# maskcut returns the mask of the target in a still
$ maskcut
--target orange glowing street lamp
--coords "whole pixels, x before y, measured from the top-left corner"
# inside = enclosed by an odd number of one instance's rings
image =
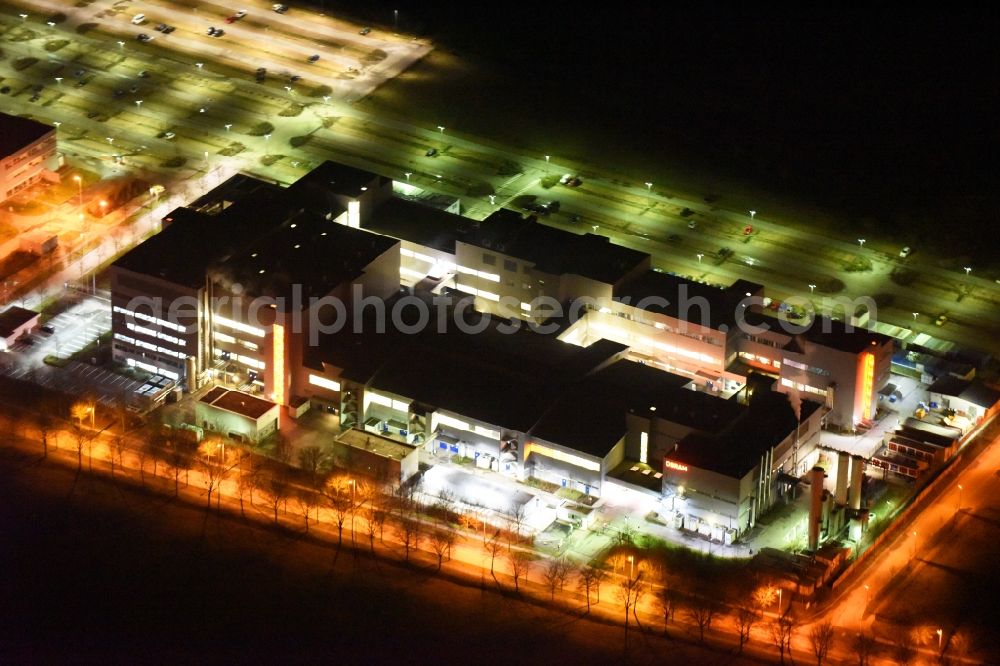
[[[78,187],[78,195],[79,205],[82,209],[83,204],[82,195],[82,178],[78,175],[74,175],[73,180],[77,183]]]

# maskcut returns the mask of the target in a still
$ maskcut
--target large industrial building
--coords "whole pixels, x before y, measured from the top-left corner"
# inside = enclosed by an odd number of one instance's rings
[[[27,118],[0,113],[0,203],[6,200],[18,192],[38,182],[47,176],[55,177],[54,171],[58,168],[58,156],[56,150],[56,128]]]
[[[893,350],[890,338],[822,318],[795,327],[763,310],[764,286],[740,280],[722,289],[653,270],[647,254],[611,244],[605,237],[560,231],[503,209],[478,222],[395,195],[389,178],[327,162],[286,189],[240,175],[165,219],[164,231],[118,260],[112,268],[114,354],[118,360],[199,388],[223,375],[284,409],[304,404],[338,414],[341,424],[449,459],[456,456],[481,468],[520,479],[531,477],[593,496],[634,492],[658,500],[678,523],[727,542],[744,532],[815,463],[814,449],[821,425],[863,429],[873,417],[878,393],[887,380]]]

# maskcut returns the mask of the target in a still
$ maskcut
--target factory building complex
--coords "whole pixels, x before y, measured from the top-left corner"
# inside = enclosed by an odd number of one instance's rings
[[[285,189],[241,174],[163,220],[164,230],[117,260],[111,268],[114,359],[198,391],[223,379],[280,408],[278,423],[310,407],[338,414],[342,426],[421,450],[428,460],[461,457],[479,468],[520,480],[532,477],[597,498],[630,492],[659,500],[677,525],[726,542],[739,538],[778,500],[795,489],[816,463],[820,428],[865,429],[874,419],[880,389],[887,383],[895,344],[891,338],[821,316],[797,323],[764,309],[765,287],[741,279],[722,289],[655,270],[648,254],[612,244],[606,237],[562,231],[503,208],[479,222],[395,193],[393,180],[329,161]]]

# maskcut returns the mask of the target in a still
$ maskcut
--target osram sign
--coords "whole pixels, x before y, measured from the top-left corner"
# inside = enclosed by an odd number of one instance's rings
[[[689,466],[666,459],[665,458],[664,463],[665,469],[670,469],[678,471],[684,472],[688,471],[688,467]]]

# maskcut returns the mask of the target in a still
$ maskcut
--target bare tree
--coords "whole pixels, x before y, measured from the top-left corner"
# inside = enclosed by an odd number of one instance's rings
[[[279,517],[278,512],[283,502],[286,502],[290,490],[290,486],[281,474],[274,474],[268,480],[268,496],[269,504],[273,511],[273,516],[274,524],[277,525],[279,521]]]
[[[252,454],[241,449],[237,452],[237,466],[238,470],[237,485],[237,492],[241,512],[241,516],[245,516],[245,511],[244,498],[248,495],[251,506],[253,506],[253,492],[258,482],[260,471],[260,467],[256,457]]]
[[[314,491],[307,489],[300,489],[296,494],[295,499],[304,520],[305,531],[308,535],[310,527],[310,514],[319,503],[319,499]]]
[[[701,595],[696,595],[689,600],[686,609],[686,615],[699,628],[699,640],[704,643],[704,636],[705,632],[711,625],[718,610],[718,604],[714,599]]]
[[[309,474],[312,487],[317,487],[320,469],[326,464],[327,454],[318,446],[308,446],[299,450],[298,455],[299,466]]]
[[[514,503],[508,508],[507,517],[514,533],[519,540],[522,534],[522,530],[526,516],[526,510],[524,504]]]
[[[86,430],[81,424],[73,424],[71,430],[76,451],[78,464],[77,471],[82,471],[82,453],[91,435],[90,431]]]
[[[772,639],[775,645],[779,649],[780,663],[784,664],[786,652],[790,655],[791,643],[795,625],[794,619],[790,614],[786,613],[779,616],[773,621],[769,623],[769,628]]]
[[[619,602],[623,605],[625,618],[624,633],[625,648],[627,649],[628,645],[628,638],[630,623],[629,619],[630,613],[635,616],[635,608],[638,604],[643,592],[642,579],[642,572],[634,578],[626,578],[618,583],[616,590]]]
[[[375,515],[379,510],[373,507],[371,507],[366,511],[365,516],[366,533],[369,539],[371,552],[374,556],[374,540],[379,529],[378,524],[375,519]]]
[[[951,633],[947,640],[943,642],[943,647],[941,653],[942,660],[949,656],[954,663],[962,663],[971,647],[971,638],[969,633],[965,630],[957,629]]]
[[[456,535],[449,529],[435,529],[431,535],[431,545],[438,558],[437,567],[438,572],[442,568],[443,558],[446,554],[450,560],[451,551],[456,539]]]
[[[493,537],[486,543],[486,548],[491,556],[491,563],[490,572],[495,581],[496,577],[494,571],[495,560],[498,554],[500,553],[504,546],[500,538],[500,532],[498,529]]]
[[[872,634],[865,632],[860,632],[852,642],[852,647],[855,654],[858,658],[859,666],[867,666],[876,647],[876,641]]]
[[[834,635],[833,625],[831,620],[827,620],[815,624],[810,628],[809,635],[810,644],[814,655],[817,661],[817,666],[821,666],[826,658]]]
[[[338,532],[338,549],[341,548],[343,527],[347,517],[351,512],[352,506],[348,497],[335,493],[326,495],[328,503],[333,511],[335,522]]]
[[[139,446],[137,447],[135,452],[138,460],[139,465],[140,477],[142,487],[145,487],[145,464],[146,460],[149,455],[149,451],[145,442],[141,442]]]
[[[561,558],[552,558],[547,561],[543,568],[543,577],[550,591],[550,601],[554,601],[554,595],[557,587],[559,586],[560,580],[565,578],[565,572],[567,568],[566,562]]]
[[[658,606],[662,613],[664,626],[662,631],[665,637],[667,634],[667,627],[675,611],[677,599],[677,593],[671,585],[665,583],[656,593],[656,601]]]
[[[752,628],[760,618],[760,612],[753,604],[741,604],[737,609],[735,617],[739,638],[739,653],[742,653],[743,647],[750,639]]]
[[[600,583],[605,574],[603,570],[590,565],[585,565],[580,568],[577,574],[580,588],[585,592],[588,614],[591,607],[591,592],[596,590],[598,593],[598,602],[599,600],[599,593]]]
[[[112,478],[114,477],[115,459],[116,457],[120,469],[124,470],[124,453],[127,448],[127,443],[124,435],[120,434],[113,437],[111,452],[111,470]]]
[[[410,517],[406,517],[401,520],[400,527],[400,535],[404,551],[404,562],[409,562],[409,559],[411,550],[418,548],[420,540],[422,527],[420,522]]]
[[[517,549],[508,553],[508,558],[515,587],[515,591],[519,591],[519,582],[522,577],[526,579],[531,565],[531,558],[529,554],[524,551]]]
[[[49,436],[55,429],[55,423],[53,417],[47,412],[43,411],[39,416],[37,422],[40,437],[43,449],[43,459],[46,459],[48,455],[48,440]]]
[[[917,636],[914,630],[905,630],[901,629],[894,632],[892,636],[893,644],[893,659],[901,666],[906,666],[912,662],[916,656],[915,644]]]
[[[370,519],[378,530],[380,543],[384,543],[384,527],[387,516],[387,514],[385,510],[378,508],[373,508],[370,515]]]

